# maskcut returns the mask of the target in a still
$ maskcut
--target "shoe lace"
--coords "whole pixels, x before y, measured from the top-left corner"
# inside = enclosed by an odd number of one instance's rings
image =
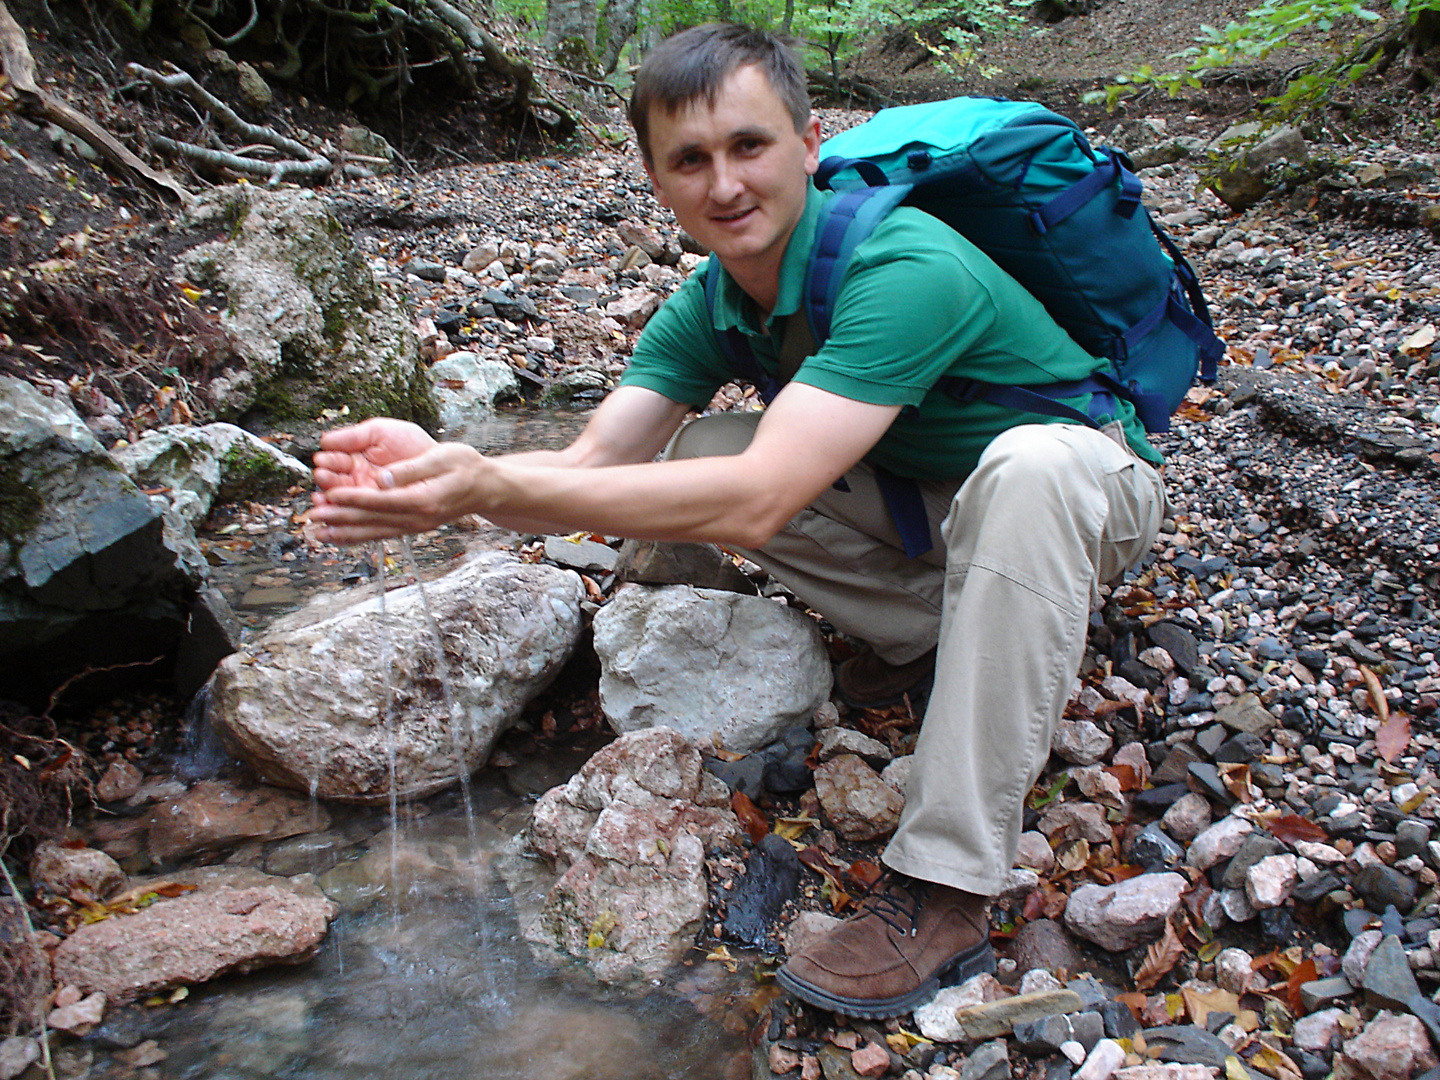
[[[860,901],[861,912],[873,915],[902,935],[914,937],[917,933],[919,915],[928,887],[928,883],[897,871],[886,869]]]

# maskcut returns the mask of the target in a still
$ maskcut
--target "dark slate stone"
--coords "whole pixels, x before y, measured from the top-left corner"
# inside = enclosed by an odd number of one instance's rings
[[[781,795],[794,794],[804,792],[814,784],[813,772],[805,762],[805,754],[801,753],[776,760],[767,761],[764,766],[763,777],[763,787],[772,794]]]
[[[1173,747],[1162,762],[1152,773],[1152,783],[1159,785],[1186,782],[1189,765],[1201,759],[1193,745],[1188,743],[1179,743]]]
[[[1192,762],[1188,767],[1191,789],[1204,795],[1219,806],[1228,808],[1235,802],[1235,798],[1225,786],[1215,765],[1207,762]]]
[[[1363,973],[1361,986],[1369,1003],[1379,1007],[1410,1011],[1414,1000],[1423,997],[1410,967],[1404,947],[1399,938],[1391,935],[1383,938],[1372,953]]]
[[[1421,945],[1426,943],[1431,932],[1440,928],[1440,919],[1431,917],[1406,920],[1402,937],[1408,944]]]
[[[1302,984],[1300,988],[1301,1004],[1307,1014],[1329,1007],[1339,1001],[1354,994],[1354,988],[1344,976],[1339,975],[1316,980]]]
[[[1237,1016],[1234,1012],[1216,1011],[1209,1012],[1206,1016],[1206,1029],[1218,1035],[1226,1026],[1234,1021]]]
[[[1199,663],[1199,655],[1198,644],[1192,632],[1178,623],[1171,621],[1161,621],[1148,626],[1145,632],[1151,644],[1165,650],[1171,657],[1178,668],[1188,676],[1194,672]],[[1175,565],[1179,565],[1178,558]]]
[[[1395,907],[1391,904],[1381,913],[1380,926],[1383,934],[1403,938],[1404,934],[1404,921]]]
[[[577,285],[563,285],[559,287],[560,293],[576,304],[589,306],[595,304],[599,299],[600,294],[598,290],[590,287]]]
[[[1194,691],[1179,705],[1178,712],[1182,715],[1192,715],[1196,713],[1213,709],[1214,705],[1213,694],[1206,691]]]
[[[1034,1055],[1048,1054],[1058,1052],[1062,1044],[1072,1040],[1078,1042],[1089,1051],[1104,1037],[1104,1021],[1098,1012],[1082,1012],[1073,1014],[1045,1017],[1032,1022],[1017,1024],[1014,1028],[1014,1036],[1023,1052]]]
[[[1266,744],[1257,736],[1249,732],[1241,732],[1228,740],[1213,753],[1213,759],[1218,763],[1248,763],[1257,761],[1267,750]]]
[[[433,320],[437,329],[447,334],[458,331],[464,322],[464,316],[457,310],[446,308],[434,314]]]
[[[1129,850],[1130,861],[1148,872],[1163,870],[1176,864],[1184,857],[1185,850],[1163,831],[1158,823],[1151,823],[1132,840]]]
[[[1292,945],[1296,939],[1297,930],[1295,920],[1291,909],[1286,906],[1260,910],[1257,919],[1262,937],[1267,941],[1278,946]]]
[[[1367,929],[1374,920],[1374,916],[1364,908],[1351,908],[1344,911],[1341,917],[1342,926],[1349,938],[1354,938]]]
[[[405,267],[406,271],[424,280],[437,283],[444,283],[446,276],[446,268],[444,264],[418,259],[412,259]]]
[[[1362,869],[1353,879],[1353,887],[1372,911],[1381,911],[1387,906],[1392,905],[1407,912],[1414,904],[1418,891],[1418,883],[1402,871],[1383,864],[1373,864]]]
[[[1202,729],[1196,734],[1195,741],[1196,746],[1212,759],[1218,751],[1224,744],[1229,733],[1227,729],[1221,724],[1211,724]]]
[[[1368,823],[1363,815],[1357,811],[1343,816],[1325,818],[1319,822],[1331,837],[1358,839],[1364,836]]]
[[[750,946],[764,949],[774,947],[769,934],[777,922],[785,903],[797,896],[801,870],[800,858],[789,842],[777,834],[771,833],[765,837],[751,855],[746,874],[729,898],[723,928],[725,938]]]
[[[1397,823],[1395,843],[1398,857],[1402,859],[1417,855],[1422,855],[1431,837],[1431,828],[1422,822],[1407,818]]]
[[[1256,655],[1263,660],[1282,661],[1289,658],[1290,650],[1282,643],[1272,637],[1264,637],[1255,642],[1253,648]]]
[[[760,755],[750,754],[738,760],[729,762],[716,758],[708,757],[704,758],[704,767],[723,781],[734,791],[742,792],[753,800],[760,797],[764,789],[763,776],[767,763]]]
[[[1066,984],[1066,988],[1077,994],[1081,1000],[1082,1008],[1089,1010],[1097,1009],[1110,999],[1110,995],[1102,984],[1091,975],[1084,975],[1071,980]]]
[[[1136,659],[1128,659],[1115,666],[1116,673],[1138,687],[1151,691],[1157,690],[1164,678],[1159,671]]]
[[[1148,1052],[1160,1060],[1185,1064],[1202,1064],[1225,1071],[1227,1058],[1233,1055],[1233,1050],[1215,1035],[1197,1026],[1191,1025],[1176,1025],[1145,1029],[1143,1035]]]
[[[1282,793],[1289,782],[1284,768],[1278,765],[1262,762],[1251,764],[1250,773],[1252,782],[1257,785],[1269,795],[1278,791]]]
[[[1292,891],[1291,898],[1299,903],[1314,904],[1330,892],[1344,887],[1343,881],[1333,872],[1325,871],[1310,878],[1300,881]]]
[[[1297,1050],[1291,1048],[1286,1052],[1299,1067],[1304,1080],[1325,1080],[1331,1070],[1330,1062],[1324,1055],[1308,1051]]]
[[[1099,1006],[1099,1011],[1104,1021],[1106,1037],[1118,1040],[1130,1038],[1141,1029],[1131,1010],[1120,1002],[1108,1001]]]
[[[1156,814],[1161,814],[1190,790],[1185,783],[1170,783],[1135,793],[1132,799],[1133,805]]]

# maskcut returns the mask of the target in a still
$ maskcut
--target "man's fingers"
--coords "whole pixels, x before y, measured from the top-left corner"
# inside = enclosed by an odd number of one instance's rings
[[[359,424],[330,430],[321,434],[320,443],[322,452],[331,451],[345,454],[363,452],[373,441],[370,431],[374,421],[368,420]],[[316,455],[317,462],[320,455]]]

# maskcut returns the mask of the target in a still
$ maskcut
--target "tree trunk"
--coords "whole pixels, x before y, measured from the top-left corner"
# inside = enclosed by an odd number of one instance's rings
[[[638,24],[640,0],[609,0],[607,6],[605,44],[599,59],[601,69],[607,77],[615,71],[622,51],[637,29]]]
[[[597,25],[597,11],[596,0],[547,0],[547,21],[544,45],[566,66],[571,66],[577,55],[593,59]]]

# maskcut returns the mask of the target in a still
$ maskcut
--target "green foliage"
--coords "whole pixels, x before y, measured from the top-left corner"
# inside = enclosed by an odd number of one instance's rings
[[[795,30],[807,43],[824,53],[834,80],[838,81],[839,63],[853,53],[861,41],[873,35],[904,30],[929,51],[941,69],[952,75],[976,62],[981,41],[1013,32],[1024,22],[1023,13],[1035,0],[964,0],[906,4],[885,0],[827,0],[795,11]]]
[[[1315,33],[1330,35],[1331,59],[1310,68],[1291,81],[1281,95],[1264,101],[1274,119],[1289,119],[1318,107],[1338,88],[1355,83],[1369,71],[1378,58],[1365,52],[1363,37],[1343,34],[1347,26],[1373,24],[1382,18],[1383,0],[1268,0],[1246,13],[1244,20],[1227,24],[1223,29],[1201,24],[1193,46],[1169,57],[1188,61],[1180,71],[1158,72],[1148,63],[1099,91],[1092,91],[1081,98],[1087,103],[1103,103],[1112,110],[1120,99],[1146,87],[1159,87],[1174,96],[1186,88],[1200,88],[1203,74],[1242,63],[1262,61],[1279,49],[1295,45],[1300,34]],[[1390,0],[1388,7],[1414,23],[1423,11],[1440,10],[1440,0]]]
[[[547,7],[545,0],[495,0],[495,10],[497,15],[510,20],[525,30],[530,36],[538,38],[543,31],[546,23]]]

